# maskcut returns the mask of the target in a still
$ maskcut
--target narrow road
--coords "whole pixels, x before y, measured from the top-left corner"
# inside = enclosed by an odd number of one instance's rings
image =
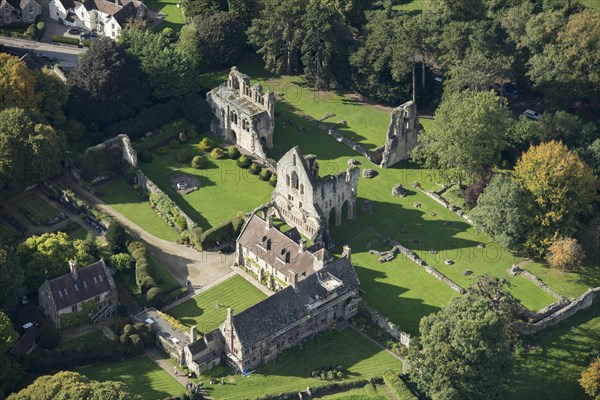
[[[91,204],[95,205],[122,225],[146,244],[149,252],[155,259],[173,275],[180,285],[185,286],[189,280],[194,291],[204,287],[218,280],[231,272],[230,266],[234,263],[234,256],[205,251],[200,252],[190,247],[161,239],[149,233],[128,219],[102,200],[81,188],[63,175],[54,181],[60,186],[73,190],[76,194]]]
[[[0,36],[0,45],[20,49],[30,50],[36,53],[45,53],[52,57],[65,62],[73,64],[77,63],[79,54],[87,50],[86,49],[68,45],[38,42],[30,40],[14,38],[10,37]]]

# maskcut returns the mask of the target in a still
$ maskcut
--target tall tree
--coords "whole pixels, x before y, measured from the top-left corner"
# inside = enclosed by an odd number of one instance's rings
[[[249,42],[258,48],[257,53],[262,55],[267,70],[275,74],[299,72],[300,62],[300,49],[305,32],[302,25],[302,19],[309,0],[265,0],[265,5],[258,17],[254,19],[247,33]]]
[[[560,271],[572,271],[577,269],[581,264],[585,257],[585,253],[575,238],[559,238],[551,244],[548,250],[547,260],[550,267]]]
[[[196,69],[200,68],[202,65],[202,55],[199,49],[199,44],[198,31],[195,24],[191,23],[185,25],[181,30],[175,47],[176,51],[192,66]]]
[[[81,120],[103,127],[134,115],[137,110],[141,109],[146,99],[146,91],[142,81],[142,72],[136,60],[124,50],[121,45],[109,38],[102,38],[93,44],[81,59],[71,74],[68,82],[70,93],[68,107],[70,111]]]
[[[48,375],[37,378],[31,385],[17,393],[11,395],[7,400],[63,400],[76,399],[99,400],[141,400],[140,396],[128,392],[125,384],[121,382],[105,381],[102,382],[91,380],[75,372],[66,371],[62,371],[52,375]]]
[[[532,147],[519,159],[514,171],[514,179],[519,185],[530,193],[533,199],[532,208],[532,214],[535,222],[531,234],[526,243],[527,247],[541,255],[552,241],[560,236],[570,236],[576,231],[582,218],[590,214],[598,182],[589,168],[577,155],[572,152],[561,142],[553,141]]]
[[[234,64],[241,55],[246,45],[247,40],[244,31],[244,27],[241,22],[225,12],[219,12],[211,15],[201,15],[194,18],[194,22],[197,32],[199,52],[201,56],[202,64],[213,67],[222,66],[230,66]]]
[[[35,75],[19,58],[5,53],[0,53],[0,109],[12,107],[18,107],[26,109],[37,109],[39,103],[39,99],[35,92]]]
[[[507,334],[507,326],[513,316],[512,311],[516,302],[497,278],[482,276],[467,291],[465,295],[454,298],[440,312],[424,317],[420,323],[420,349],[415,347],[409,354],[411,376],[421,389],[434,399],[463,400],[478,399],[497,399],[502,397],[504,386],[511,369],[511,351]]]
[[[511,116],[504,104],[498,104],[498,97],[492,92],[478,92],[465,91],[461,92],[453,92],[445,96],[437,112],[432,128],[420,136],[418,146],[413,153],[415,159],[423,161],[427,167],[439,168],[451,171],[457,178],[460,185],[463,177],[482,178],[485,174],[486,168],[493,165],[499,160],[501,151],[505,146]]]
[[[16,257],[10,252],[0,247],[0,309],[8,313],[12,312],[18,301],[19,297],[23,292],[23,283],[24,277],[22,269]]]
[[[508,177],[501,174],[496,174],[477,201],[477,206],[471,215],[476,227],[490,235],[493,239],[503,246],[510,249],[518,249],[525,239],[528,233],[532,218],[529,214],[529,199],[526,192],[522,189]]]
[[[242,23],[244,26],[249,27],[253,19],[259,14],[260,8],[258,1],[254,0],[227,0],[228,6],[228,13]]]
[[[211,15],[221,11],[226,11],[227,1],[225,0],[182,0],[181,4],[184,10],[185,16],[189,19],[199,15]]]
[[[4,398],[4,395],[12,389],[22,376],[23,372],[21,366],[15,362],[13,358],[7,353],[10,348],[15,343],[18,338],[18,334],[14,330],[12,323],[4,311],[0,310],[0,398]]]
[[[498,77],[504,78],[509,71],[512,64],[512,58],[503,55],[495,56],[476,50],[470,48],[466,53],[465,57],[457,61],[449,70],[449,77],[444,86],[445,90],[460,91],[466,89],[477,91],[487,90],[491,82],[495,81]]]
[[[36,72],[35,90],[39,97],[40,101],[39,106],[39,110],[42,116],[49,122],[54,125],[56,124],[61,125],[65,123],[65,118],[63,109],[68,99],[68,91],[66,85],[51,71],[44,69]]]
[[[336,78],[342,69],[341,66],[347,64],[348,56],[348,48],[351,40],[350,33],[342,20],[340,15],[331,9],[324,6],[318,0],[309,4],[303,19],[303,26],[306,31],[301,48],[305,77],[310,84],[314,85],[317,89],[329,87],[336,82]]]
[[[600,400],[600,357],[596,357],[590,364],[588,368],[582,373],[579,381],[581,386],[585,392],[595,400]]]

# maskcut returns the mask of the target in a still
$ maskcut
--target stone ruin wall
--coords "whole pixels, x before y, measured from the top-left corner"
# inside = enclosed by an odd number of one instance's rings
[[[95,146],[90,147],[86,149],[86,153],[88,152],[99,151],[116,147],[120,148],[122,151],[122,156],[125,161],[131,165],[135,167],[137,166],[137,151],[133,147],[133,146],[127,134],[121,134]]]
[[[323,213],[324,225],[328,226],[330,213],[333,211],[335,214],[336,225],[340,225],[343,218],[354,219],[356,216],[356,206],[357,188],[360,175],[360,169],[355,166],[351,166],[345,171],[341,171],[335,174],[326,176],[319,179],[317,185],[314,189],[314,201]],[[343,206],[347,202],[348,208],[348,215],[343,217],[342,213]]]

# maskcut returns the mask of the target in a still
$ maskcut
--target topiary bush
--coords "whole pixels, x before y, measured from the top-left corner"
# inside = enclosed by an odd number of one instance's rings
[[[248,169],[252,163],[252,159],[249,156],[245,155],[241,155],[237,161],[237,165],[241,168]]]
[[[268,181],[271,177],[272,174],[270,170],[266,169],[264,169],[260,172],[259,176],[259,180],[260,179],[263,181]]]
[[[159,304],[162,299],[163,293],[163,292],[160,288],[156,287],[151,287],[146,294],[146,303],[151,306],[155,306]]]
[[[143,163],[148,163],[152,162],[152,153],[148,150],[144,150],[146,151],[141,152],[139,158]]]
[[[203,164],[203,160],[202,156],[198,155],[194,157],[193,158],[191,162],[191,167],[196,169],[200,169],[201,168]]]
[[[173,139],[169,141],[169,147],[174,149],[178,147],[180,143],[179,142],[177,139]]]
[[[253,175],[258,175],[260,174],[262,170],[260,166],[258,164],[254,163],[252,163],[249,168],[249,172]]]
[[[214,147],[215,146],[213,141],[209,138],[206,137],[202,139],[199,145],[200,149],[204,151],[205,152],[210,152]]]
[[[163,155],[167,154],[168,150],[168,148],[164,146],[159,146],[156,151],[157,155]]]
[[[178,138],[180,143],[186,143],[188,141],[188,137],[185,132],[180,132]]]
[[[240,157],[240,152],[236,145],[232,145],[228,147],[227,150],[228,155],[231,159],[236,160]]]
[[[215,148],[211,151],[210,156],[211,158],[217,160],[222,159],[224,158],[226,153],[220,148]]]
[[[188,149],[182,149],[177,153],[176,157],[176,161],[180,163],[186,163],[190,161],[191,157],[191,155]]]
[[[275,187],[277,183],[277,174],[275,173],[273,174],[272,174],[269,180],[269,184],[273,187]]]

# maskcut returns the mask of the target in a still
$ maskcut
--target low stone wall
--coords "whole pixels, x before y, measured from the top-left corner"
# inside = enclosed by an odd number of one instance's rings
[[[527,335],[535,334],[549,327],[553,326],[570,317],[582,310],[589,308],[600,300],[600,286],[587,291],[577,299],[568,303],[567,305],[548,315],[539,321],[532,323],[521,323],[515,324],[516,330],[522,334]]]
[[[120,134],[115,137],[106,141],[95,146],[90,147],[86,149],[86,153],[93,151],[100,151],[104,149],[116,147],[120,148],[122,152],[122,156],[125,161],[134,167],[138,166],[137,165],[137,153],[132,144],[128,135],[124,134]]]
[[[556,292],[545,284],[541,279],[534,275],[530,272],[526,270],[522,270],[521,274],[524,278],[528,280],[541,289],[545,291],[555,297],[556,299],[561,300],[566,299],[561,295]]]
[[[367,305],[363,303],[363,306],[370,316],[373,323],[374,323],[389,334],[396,340],[398,341],[404,346],[408,348],[410,345],[411,338],[410,334],[404,332],[400,330],[398,326],[390,321],[387,317],[385,317],[375,310]]]
[[[141,170],[137,170],[135,174],[137,182],[144,191],[149,194],[152,193],[158,193],[168,197],[168,195],[161,190],[155,183],[145,176],[145,175]],[[197,225],[179,206],[175,205],[176,210],[183,216],[186,221],[189,230]]]
[[[413,182],[412,186],[437,202],[446,208],[450,210],[459,216],[467,221],[470,225],[474,225],[472,221],[469,216],[460,209],[461,208],[450,203],[445,199],[441,196],[435,192],[431,192],[424,189],[418,182]]]

